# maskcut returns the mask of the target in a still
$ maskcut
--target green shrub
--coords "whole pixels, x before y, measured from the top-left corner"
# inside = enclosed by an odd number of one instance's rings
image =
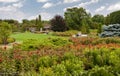
[[[31,71],[25,72],[20,73],[20,76],[40,76],[40,74],[38,73],[35,72],[37,71],[32,70]]]
[[[120,61],[120,55],[119,57],[120,53],[117,51],[120,49],[113,50],[102,48],[98,50],[98,49],[93,50],[85,51],[84,56],[82,59],[82,60],[84,63],[85,68],[86,70],[91,69],[95,66],[97,66],[101,67],[105,66],[105,65],[114,67],[119,65]]]
[[[78,59],[74,59],[72,60],[67,60],[62,62],[62,64],[64,64],[66,68],[67,72],[67,76],[72,75],[73,76],[73,75],[77,76],[81,75],[81,74],[83,71],[83,65],[82,61],[81,61]]]
[[[24,41],[21,47],[21,49],[25,51],[25,50],[29,50],[27,51],[32,50],[33,50],[37,49],[38,45],[37,40],[33,39],[29,39],[29,40]]]
[[[8,38],[7,41],[9,43],[15,42],[15,39],[13,38]]]
[[[116,44],[120,44],[120,39],[118,38],[99,38],[95,40],[91,43],[95,45],[100,44],[108,44],[112,43]]]
[[[50,42],[55,46],[63,46],[71,43],[68,41],[68,40],[60,38],[53,38],[55,39],[51,39]]]
[[[52,38],[47,40],[41,41],[34,39],[29,39],[23,42],[22,46],[21,44],[21,49],[24,50],[28,51],[31,50],[35,50],[46,49],[47,51],[47,47],[49,49],[50,48],[54,48],[52,49],[59,47],[61,47],[72,43],[70,42],[66,39],[60,38]]]
[[[101,67],[96,66],[91,70],[89,71],[88,75],[85,76],[115,76],[109,69],[112,67],[105,67],[107,66]]]
[[[78,33],[78,31],[74,30],[68,30],[70,31],[60,32],[54,32],[53,35],[60,36],[71,36]]]
[[[53,66],[53,70],[57,76],[61,75],[64,76],[80,76],[82,74],[83,70],[83,64],[81,60],[78,59],[80,58],[73,58],[75,59],[70,59],[62,61],[61,64],[57,64],[56,66]]]
[[[54,72],[53,72],[52,68],[48,67],[49,68],[43,67],[45,68],[41,67],[39,69],[40,71],[40,75],[38,76],[54,76]]]
[[[55,76],[66,76],[66,72],[67,72],[66,68],[64,64],[59,64],[55,65],[52,67],[55,74]]]
[[[7,39],[7,43],[11,43],[15,42],[15,39],[10,37]],[[0,44],[3,44],[3,42],[0,38]]]
[[[43,57],[39,58],[38,63],[40,67],[52,67],[50,66],[54,65],[57,60],[56,58],[55,60],[56,56],[55,58],[48,56]]]
[[[2,44],[3,43],[1,39],[0,40],[0,44]]]

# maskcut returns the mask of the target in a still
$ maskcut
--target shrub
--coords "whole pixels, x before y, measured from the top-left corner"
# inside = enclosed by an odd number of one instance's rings
[[[58,38],[52,38],[50,39],[49,39],[41,41],[35,39],[31,39],[25,40],[21,46],[21,49],[24,50],[28,51],[30,50],[34,50],[47,49],[45,50],[49,49],[54,48],[52,49],[59,47],[59,48],[63,46],[71,44],[72,43],[67,40],[68,39]]]
[[[13,38],[8,38],[7,41],[9,43],[15,42],[15,39]]]
[[[66,60],[61,63],[64,64],[67,71],[66,75],[68,76],[70,75],[74,76],[73,75],[77,76],[81,75],[81,74],[83,71],[83,65],[82,61],[81,61],[78,59],[75,59],[71,60]]]
[[[55,65],[52,67],[55,74],[55,76],[66,76],[66,72],[67,72],[66,68],[64,64],[59,64]]]
[[[100,44],[110,44],[111,43],[120,44],[120,39],[118,38],[99,38],[97,39],[91,43],[95,45]]]
[[[70,38],[70,41],[74,43],[75,44],[77,44],[88,45],[92,44],[93,41],[97,39],[98,38],[86,37],[82,37],[80,38]]]
[[[67,59],[62,61],[61,64],[57,64],[56,66],[53,66],[53,69],[56,75],[59,76],[59,75],[66,76],[80,76],[83,71],[83,63],[79,58],[75,57],[71,58],[73,59]]]
[[[118,65],[120,62],[120,57],[117,52],[117,50],[110,50],[103,48],[105,49],[101,49],[97,50],[99,49],[93,50],[85,51],[83,59],[82,59],[84,63],[86,71],[87,70],[93,68],[93,67],[97,65],[97,66],[102,67],[106,65],[108,66],[112,66],[113,67],[118,66]],[[89,68],[90,66],[91,68]]]
[[[11,43],[15,42],[15,39],[10,37],[7,39],[7,43]],[[0,38],[0,44],[3,44],[3,42]]]
[[[53,57],[47,56],[39,58],[38,63],[40,67],[52,67],[50,66],[54,65],[54,62],[58,61],[57,60],[52,58]]]
[[[40,67],[39,71],[40,69],[40,75],[38,76],[54,76],[54,72],[53,72],[52,68],[48,67],[50,68],[43,67],[45,68]]]
[[[91,70],[90,70],[87,76],[115,76],[109,69],[112,67],[105,67],[107,66],[101,67],[96,66]]]
[[[0,44],[2,44],[3,43],[1,39],[0,40]]]
[[[59,36],[63,36],[68,37],[66,36],[71,36],[78,33],[78,31],[74,30],[68,30],[70,31],[60,32],[54,32],[53,35]]]
[[[60,38],[53,38],[55,39],[51,39],[50,42],[55,46],[64,46],[68,44],[70,44],[70,42],[68,40]]]

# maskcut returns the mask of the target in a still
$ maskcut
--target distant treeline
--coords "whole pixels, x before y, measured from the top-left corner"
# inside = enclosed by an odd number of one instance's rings
[[[105,24],[105,25],[114,24],[120,24],[120,10],[116,11],[115,11],[111,13],[106,16],[100,14],[96,14],[93,16],[91,16],[91,14],[85,11],[87,10],[81,7],[79,8],[75,7],[73,8],[69,8],[65,11],[64,16],[65,17],[63,17],[59,15],[57,15],[50,20],[48,21],[42,21],[41,19],[41,15],[39,15],[36,19],[30,20],[24,19],[23,18],[22,23],[20,23],[16,20],[11,19],[1,20],[0,21],[3,21],[8,23],[11,24],[13,32],[21,31],[25,31],[28,30],[29,27],[34,27],[38,28],[35,30],[39,31],[41,27],[42,29],[46,24],[49,25],[50,25],[51,29],[51,30],[61,32],[61,31],[72,30],[78,30],[82,32],[83,33],[89,33],[89,29],[98,29],[99,31],[98,30],[99,34],[101,32],[100,29],[101,31],[101,26]]]

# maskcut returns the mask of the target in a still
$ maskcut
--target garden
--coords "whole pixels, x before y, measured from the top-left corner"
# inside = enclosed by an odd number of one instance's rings
[[[113,21],[112,20],[113,18],[118,17],[116,13],[120,13],[120,11],[118,11],[111,13],[106,18],[102,15],[96,15],[92,17],[86,12],[84,8],[69,8],[65,13],[65,19],[61,16],[57,15],[52,19],[49,21],[43,21],[42,22],[40,14],[36,19],[32,20],[23,20],[22,24],[14,20],[1,20],[0,23],[0,76],[120,76],[120,40],[119,35],[117,35],[109,37],[100,37],[99,35],[103,32],[102,27],[102,25],[106,24],[106,25],[118,23],[118,19]],[[117,33],[119,33],[119,31],[117,27],[115,27],[112,31],[117,29]],[[46,28],[45,26],[46,24],[51,26]],[[82,33],[85,36],[81,36]],[[80,32],[81,34],[78,33]]]
[[[116,37],[117,38],[109,38],[89,37],[84,37],[76,38],[63,36],[58,36],[50,34],[49,35],[43,34],[36,34],[28,32],[24,33],[17,33],[10,36],[16,39],[16,41],[21,41],[22,43],[17,44],[13,44],[13,48],[11,49],[2,49],[0,52],[0,73],[1,75],[16,76],[119,76],[120,74],[120,69],[119,71],[120,65],[119,66],[120,60],[120,39]]]

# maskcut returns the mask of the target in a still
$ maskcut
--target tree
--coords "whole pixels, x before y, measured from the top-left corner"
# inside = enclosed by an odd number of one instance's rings
[[[22,22],[22,27],[21,25],[22,31],[27,31],[29,26],[30,26],[30,21],[26,19],[23,19]]]
[[[116,11],[115,11],[107,15],[105,22],[107,25],[112,24],[120,24],[120,10]]]
[[[97,14],[93,16],[92,19],[92,25],[90,26],[92,30],[93,29],[100,29],[100,25],[103,26],[101,25],[105,24],[105,17],[103,15]]]
[[[43,27],[41,17],[41,15],[39,15],[37,19],[36,17],[36,24],[38,28],[39,31],[42,27]]]
[[[2,21],[6,22],[11,25],[12,31],[14,32],[18,32],[20,29],[20,25],[18,21],[16,20],[11,19],[7,19]]]
[[[83,19],[82,22],[81,32],[84,34],[88,34],[90,31],[87,23],[86,20]]]
[[[58,32],[62,31],[62,32],[67,30],[68,28],[66,25],[65,21],[62,16],[58,15],[56,15],[51,21],[51,29],[54,31],[60,31]]]
[[[98,33],[99,35],[102,31],[102,24],[98,24],[97,34]]]
[[[64,15],[65,15],[65,20],[67,24],[67,25],[69,28],[70,29],[77,30],[81,30],[81,29],[83,22],[82,23],[83,19],[87,21],[84,22],[88,22],[84,24],[87,24],[86,26],[89,27],[88,24],[89,20],[90,22],[89,18],[90,20],[90,14],[86,12],[86,10],[85,9],[81,7],[82,8],[73,7],[75,8],[71,8],[67,9],[67,10]]]
[[[104,24],[105,19],[103,15],[97,14],[93,16],[92,19],[93,22]]]
[[[3,44],[7,44],[7,40],[10,35],[12,31],[11,29],[11,25],[7,24],[9,23],[4,22],[0,22],[0,37],[1,39]]]

